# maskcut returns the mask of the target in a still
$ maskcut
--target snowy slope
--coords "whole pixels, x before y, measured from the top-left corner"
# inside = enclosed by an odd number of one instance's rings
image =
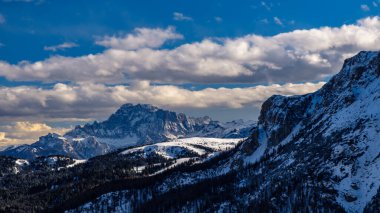
[[[160,163],[153,163],[155,158],[161,159],[166,162],[166,166],[162,166],[159,170],[149,175],[157,174],[179,165],[192,161],[192,163],[200,163],[210,159],[222,152],[232,149],[240,142],[244,140],[244,138],[233,138],[229,139],[217,138],[207,138],[195,137],[193,138],[176,139],[171,141],[137,147],[128,149],[120,153],[120,155],[124,155],[134,159],[143,159],[152,163],[149,165],[140,165],[137,167],[137,171],[142,172],[148,166],[157,166],[162,164]]]
[[[140,153],[146,156],[153,154],[159,155],[165,158],[179,158],[182,153],[189,152],[193,152],[198,155],[204,155],[209,154],[220,151],[224,151],[233,148],[237,143],[244,139],[232,139],[210,138],[206,138],[194,137],[196,138],[191,138],[177,139],[172,141],[159,143],[152,145],[148,145],[130,149],[127,150],[121,153],[124,154]]]

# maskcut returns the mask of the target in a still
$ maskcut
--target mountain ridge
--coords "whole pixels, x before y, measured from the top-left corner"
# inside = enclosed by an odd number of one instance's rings
[[[248,136],[251,128],[256,124],[251,121],[247,121],[240,120],[224,123],[212,120],[210,117],[206,116],[198,118],[189,117],[183,113],[178,113],[166,110],[147,104],[132,104],[128,103],[123,105],[105,121],[100,122],[96,121],[91,124],[86,124],[82,126],[77,126],[72,130],[62,136],[54,133],[43,136],[36,142],[30,145],[22,145],[15,147],[11,147],[4,150],[0,151],[0,155],[4,155],[28,159],[40,156],[57,155],[65,155],[77,159],[85,159],[107,153],[118,148],[163,142],[179,138],[192,137],[231,138],[243,138]]]

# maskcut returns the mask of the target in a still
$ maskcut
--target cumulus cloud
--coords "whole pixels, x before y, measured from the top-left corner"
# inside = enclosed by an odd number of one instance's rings
[[[61,50],[63,50],[71,48],[78,47],[78,44],[71,42],[64,42],[64,43],[57,45],[50,46],[46,46],[45,45],[44,50],[49,51],[53,51],[53,52]]]
[[[276,84],[267,86],[260,86],[244,88],[208,88],[194,91],[176,86],[168,85],[153,86],[147,81],[138,81],[128,86],[107,86],[100,84],[89,84],[69,85],[60,83],[56,84],[50,89],[46,89],[35,87],[24,86],[14,87],[0,87],[0,116],[2,120],[26,118],[30,118],[44,120],[64,118],[97,118],[108,115],[121,105],[125,103],[147,103],[162,107],[173,109],[186,108],[210,108],[214,107],[237,108],[252,106],[258,106],[269,97],[274,94],[291,95],[310,93],[320,88],[324,83],[285,84],[283,85]]]
[[[17,144],[22,144],[35,142],[39,137],[48,133],[51,132],[62,134],[68,131],[70,129],[60,128],[55,128],[48,125],[44,123],[40,123],[25,121],[19,121],[6,125],[0,125],[0,146],[12,145]]]
[[[135,29],[133,34],[129,34],[125,36],[120,37],[112,36],[107,36],[97,41],[96,40],[96,44],[109,48],[127,50],[135,50],[143,48],[157,48],[162,46],[166,42],[170,40],[179,39],[183,39],[183,36],[180,34],[175,32],[175,27],[169,27],[165,29],[156,28],[156,29],[143,28],[139,28]]]
[[[178,12],[174,12],[173,15],[173,19],[177,21],[191,21],[194,19],[190,18],[192,17],[186,16],[182,13]]]
[[[305,30],[297,30],[272,36],[263,36],[252,34],[236,38],[207,39],[197,42],[183,44],[171,49],[159,48],[168,39],[180,36],[172,30],[147,30],[143,33],[139,31],[124,37],[103,40],[103,45],[108,47],[104,52],[76,57],[53,56],[45,60],[34,62],[21,61],[17,64],[10,64],[6,62],[0,62],[0,75],[10,80],[27,81],[58,82],[68,82],[127,83],[133,80],[147,80],[155,82],[172,83],[194,82],[199,83],[223,83],[227,82],[254,83],[276,83],[318,81],[338,72],[345,58],[349,57],[362,50],[380,50],[380,20],[378,16],[358,20],[355,24],[344,25],[340,27],[324,27]],[[150,34],[157,35],[164,35],[155,41],[147,39]],[[141,41],[133,44],[124,41]]]

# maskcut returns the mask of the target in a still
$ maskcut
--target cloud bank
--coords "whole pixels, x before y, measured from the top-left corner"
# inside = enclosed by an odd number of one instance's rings
[[[96,41],[96,44],[109,48],[115,49],[128,50],[136,50],[144,48],[157,48],[162,46],[166,42],[170,40],[181,39],[184,37],[180,34],[176,33],[174,27],[169,27],[166,29],[162,29],[158,28],[154,29],[142,28],[138,28],[134,30],[134,33],[119,37],[113,36],[107,36],[103,38]]]
[[[237,108],[258,106],[273,94],[292,95],[303,94],[313,92],[322,86],[325,82],[315,83],[293,84],[290,83],[282,85],[275,84],[268,86],[260,86],[244,88],[208,88],[194,91],[176,86],[152,86],[146,81],[134,82],[131,86],[107,86],[100,84],[85,83],[77,85],[69,85],[60,83],[56,84],[50,89],[46,89],[35,87],[20,86],[11,88],[7,87],[0,88],[0,109],[0,116],[3,120],[10,119],[30,119],[45,120],[62,118],[67,119],[71,118],[76,119],[97,118],[108,115],[113,112],[121,105],[125,103],[147,103],[162,107],[171,109],[186,108],[207,108],[216,107]]]
[[[16,122],[6,125],[0,125],[0,146],[29,143],[35,142],[40,136],[45,135],[50,132],[54,132],[62,134],[68,131],[70,129],[60,128],[54,128],[43,123],[39,123],[24,121],[22,122]]]
[[[126,83],[136,80],[147,80],[155,82],[172,83],[181,83],[185,82],[196,83],[279,83],[317,81],[338,72],[344,59],[362,50],[375,50],[380,49],[380,17],[371,17],[359,20],[355,24],[345,25],[338,27],[324,27],[305,30],[298,30],[266,37],[253,34],[242,37],[232,38],[205,39],[201,41],[183,44],[171,49],[166,49],[162,47],[167,41],[184,37],[171,28],[163,29],[156,29],[138,28],[134,33],[121,37],[111,36],[98,40],[97,43],[106,47],[104,52],[76,57],[53,56],[42,61],[32,62],[22,61],[16,64],[10,64],[4,61],[0,62],[0,75],[10,80],[17,81],[64,82],[121,83]]]

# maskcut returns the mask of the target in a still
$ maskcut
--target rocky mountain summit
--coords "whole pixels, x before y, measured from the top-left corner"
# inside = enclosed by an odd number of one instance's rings
[[[225,123],[213,120],[207,116],[199,118],[192,118],[182,113],[178,113],[158,108],[154,106],[145,104],[126,104],[121,107],[105,121],[101,122],[96,121],[91,124],[86,124],[83,126],[77,126],[72,130],[62,136],[57,134],[50,134],[41,137],[37,142],[30,145],[24,145],[10,148],[0,151],[0,155],[12,156],[14,157],[31,159],[39,156],[58,155],[65,155],[77,159],[85,159],[107,153],[112,150],[125,147],[163,142],[179,138],[198,137],[223,138],[243,138],[248,136],[255,122],[249,121],[238,120]]]
[[[139,144],[156,143],[166,141],[171,139],[197,136],[204,137],[221,137],[219,138],[229,137],[242,138],[247,136],[247,130],[253,127],[252,122],[248,123],[241,121],[235,121],[227,123],[223,123],[213,120],[207,116],[199,118],[192,118],[182,113],[178,113],[166,110],[160,109],[154,106],[146,104],[126,104],[121,107],[105,121],[99,123],[87,124],[83,126],[78,126],[73,130],[64,135],[75,138],[91,136],[95,136],[98,140],[110,143],[114,142],[116,143],[121,140],[133,142]],[[233,135],[234,131],[242,131],[243,133]]]

